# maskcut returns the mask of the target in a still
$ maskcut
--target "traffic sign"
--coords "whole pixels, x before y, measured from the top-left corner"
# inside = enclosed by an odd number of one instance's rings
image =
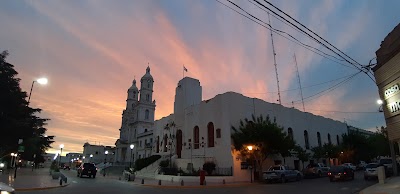
[[[24,146],[19,146],[18,148],[18,152],[24,152]]]

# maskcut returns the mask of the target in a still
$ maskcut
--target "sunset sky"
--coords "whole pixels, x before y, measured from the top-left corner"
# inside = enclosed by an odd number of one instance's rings
[[[38,0],[16,1],[1,1],[0,12],[0,50],[8,50],[10,54],[7,60],[14,65],[19,74],[22,89],[29,92],[33,80],[43,76],[50,80],[47,86],[34,85],[30,106],[44,109],[40,117],[49,118],[47,134],[56,136],[51,152],[57,151],[60,144],[65,144],[63,154],[70,152],[83,152],[83,143],[113,145],[118,138],[122,112],[125,107],[127,92],[134,78],[140,81],[149,63],[154,80],[154,98],[156,102],[156,119],[172,114],[175,88],[182,76],[183,64],[188,69],[187,76],[199,79],[203,88],[203,100],[212,98],[216,95],[230,91],[238,92],[250,97],[256,97],[272,103],[278,103],[277,85],[273,60],[270,31],[235,12],[214,0],[118,0],[114,1],[100,0],[71,0],[67,1],[53,0]],[[302,109],[301,98],[294,60],[296,54],[306,111],[348,123],[353,126],[370,130],[385,124],[383,114],[378,112],[376,101],[378,97],[377,87],[373,81],[364,74],[360,74],[332,91],[313,96],[332,87],[359,70],[335,63],[308,50],[274,33],[274,39],[281,94],[282,105]],[[305,0],[273,0],[273,4],[293,17],[363,65],[367,65],[385,37],[400,21],[400,0],[329,0],[325,1]],[[334,54],[302,34],[271,16],[272,27],[288,33],[300,41],[330,54]],[[268,14],[246,0],[233,0],[240,6],[264,21],[268,21]],[[226,0],[219,1],[231,6]]]

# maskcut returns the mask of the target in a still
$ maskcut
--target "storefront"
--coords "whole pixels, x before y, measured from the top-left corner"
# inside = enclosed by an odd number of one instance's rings
[[[399,24],[388,34],[382,42],[380,48],[376,52],[377,61],[377,65],[373,68],[374,74],[379,91],[380,98],[383,101],[382,106],[386,122],[389,140],[392,142],[400,143],[400,24]],[[395,161],[395,157],[393,144],[389,144],[391,145],[390,150],[391,148],[392,157]]]

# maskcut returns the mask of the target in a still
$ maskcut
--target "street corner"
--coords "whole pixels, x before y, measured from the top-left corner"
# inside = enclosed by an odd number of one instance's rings
[[[68,182],[67,184],[55,186],[44,187],[40,187],[24,188],[15,188],[15,191],[30,191],[45,190],[60,188],[66,187],[70,184]]]

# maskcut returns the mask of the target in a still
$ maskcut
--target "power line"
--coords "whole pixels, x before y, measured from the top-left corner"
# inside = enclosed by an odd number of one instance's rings
[[[333,82],[339,80],[346,78],[348,78],[354,75],[355,74],[350,74],[352,75],[349,75],[335,79],[327,81],[320,83],[307,86],[306,86],[301,87],[304,89],[305,88],[309,88],[325,84]],[[245,94],[262,94],[273,93],[277,93],[277,91],[272,91],[274,92],[270,92],[256,93],[242,93]],[[286,90],[281,90],[281,92],[288,92],[292,91],[299,90],[299,88],[294,88]]]
[[[339,54],[319,41],[315,38],[310,35],[307,35],[312,38],[316,41],[323,45],[328,49],[340,56],[345,60],[351,64],[360,71],[349,78],[327,89],[305,98],[305,99],[309,99],[313,97],[318,95],[322,96],[324,92],[328,93],[328,92],[332,91],[342,84],[350,80],[356,75],[362,72],[364,72],[363,70],[347,60],[347,59],[343,57]],[[254,16],[242,8],[238,5],[229,0],[227,0],[227,1],[252,17],[252,18],[249,17],[243,14],[218,0],[216,0],[216,1],[225,6],[245,17],[258,24],[266,28],[271,30],[272,28],[264,25],[258,22],[259,21],[263,23],[267,25],[269,24],[267,24],[258,18]],[[301,29],[284,18],[263,5],[256,0],[253,1],[255,1],[275,14],[279,16],[286,21],[290,23],[298,29],[307,34],[303,29],[302,31]],[[293,42],[294,42],[281,34],[276,32],[279,35]],[[303,46],[305,48],[315,53],[317,52],[315,52]],[[294,101],[292,102],[296,102],[298,101]],[[258,21],[254,21],[257,20],[259,20]],[[327,58],[324,56],[323,56],[323,57]]]
[[[257,0],[252,0],[258,3],[260,5],[267,9],[271,12],[278,16],[298,29],[303,32],[307,34],[307,36],[314,40],[315,41],[322,45],[329,50],[333,52],[342,58],[347,62],[349,63],[361,71],[363,71],[365,73],[362,66],[360,67],[356,66],[355,64],[351,62],[340,54],[335,51],[320,41],[303,30],[301,29],[296,25],[289,21],[285,18],[282,16],[278,14],[274,11],[267,7],[263,4],[261,3]],[[368,73],[367,75],[369,76]],[[231,0],[227,0],[229,1]]]
[[[327,93],[332,91],[337,88],[341,85],[347,82],[353,78],[357,75],[363,71],[360,71],[356,73],[351,76],[345,80],[344,80],[325,90],[324,90],[312,95],[305,98],[303,99],[308,99],[309,102],[310,98],[315,97],[315,96],[319,97],[326,94]],[[297,100],[292,102],[296,103],[294,102],[298,102],[301,100]],[[323,93],[325,94],[322,94]],[[318,95],[320,96],[317,96]]]
[[[265,2],[272,6],[276,9],[290,18],[294,21],[299,24],[306,29],[328,44],[341,53],[359,65],[360,65],[361,68],[359,70],[363,71],[371,80],[375,82],[375,81],[368,73],[368,68],[367,68],[359,63],[355,60],[346,54],[317,34],[295,19],[275,6],[271,3],[266,0],[263,1]],[[291,22],[284,18],[280,15],[268,8],[264,5],[259,2],[260,1],[254,0],[252,0],[269,10],[283,19],[295,27],[307,34],[307,35],[333,52],[338,55],[342,58],[347,62],[355,66],[356,68],[356,65],[355,65],[345,58],[343,57],[338,53],[334,51],[330,48],[316,39],[316,38],[310,35],[306,32],[305,31],[300,29],[297,25],[295,25]],[[366,71],[362,70],[365,69]]]
[[[216,1],[232,10],[241,15],[254,22],[267,29],[271,30],[278,35],[312,52],[331,61],[336,63],[347,67],[352,68],[359,69],[356,67],[352,67],[345,64],[332,59],[326,56],[331,56],[335,58],[337,58],[309,45],[303,43],[289,34],[283,31],[272,28],[265,22],[246,11],[238,5],[234,3],[229,0],[226,1],[228,1],[235,6],[252,17],[251,19],[249,16],[243,14],[218,0],[216,0]],[[289,36],[291,38],[286,37],[280,33],[283,33]]]
[[[285,24],[291,28],[304,35],[308,35],[303,32],[297,29],[290,25],[286,22],[283,20],[272,14],[271,14],[274,18],[280,21]],[[341,61],[345,61],[345,60],[337,58],[337,57],[326,53],[314,47],[308,45],[304,45],[307,46],[319,51],[325,55],[336,59],[337,60]],[[268,13],[269,15],[269,12],[260,6],[249,0],[247,1],[249,2],[260,9]],[[295,38],[291,35],[285,32],[281,31],[281,32],[282,32],[289,35],[291,37],[300,43],[303,44],[303,43],[299,41],[299,40]],[[280,30],[275,29],[278,31],[280,31]]]

